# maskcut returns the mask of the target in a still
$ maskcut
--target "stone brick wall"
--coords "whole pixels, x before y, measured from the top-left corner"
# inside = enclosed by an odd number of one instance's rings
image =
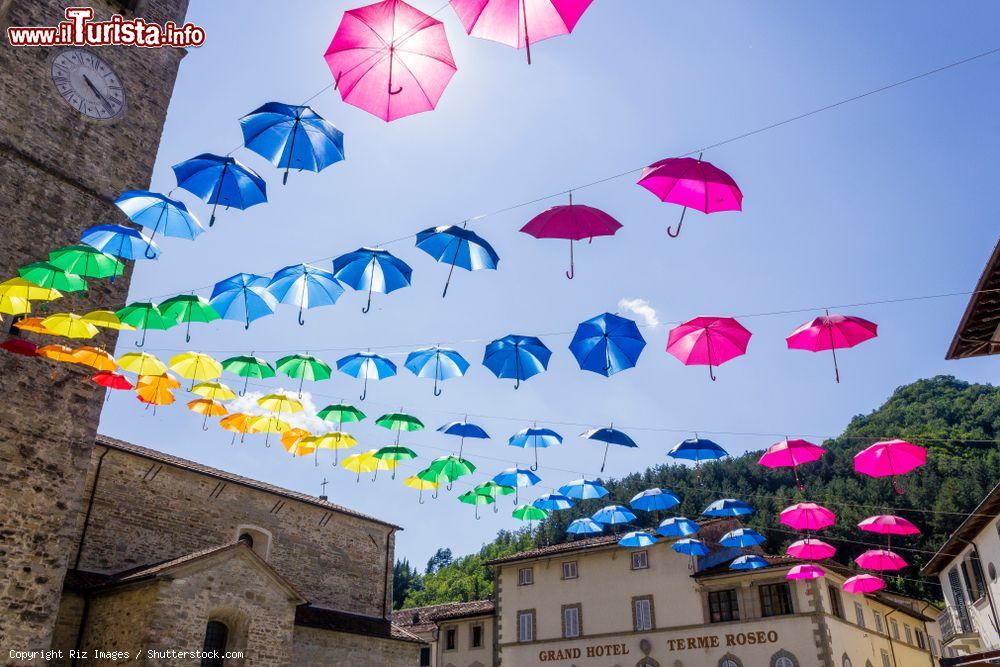
[[[93,596],[90,603],[81,649],[87,651],[128,651],[131,657],[141,647],[145,645],[149,636],[150,614],[157,599],[161,584],[151,584],[117,591],[113,594]],[[89,655],[84,664],[93,662],[94,655]],[[70,647],[57,646],[52,647],[61,649],[66,653]]]
[[[296,626],[293,643],[293,664],[299,667],[335,665],[339,667],[415,667],[419,664],[420,644],[372,638],[357,635]]]

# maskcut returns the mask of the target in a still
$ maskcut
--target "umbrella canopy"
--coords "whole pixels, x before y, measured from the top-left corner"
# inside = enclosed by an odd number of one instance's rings
[[[478,506],[483,505],[493,504],[497,501],[490,495],[479,494],[471,490],[460,495],[458,499],[460,502],[476,506],[475,515],[477,520],[480,518],[478,512]]]
[[[281,442],[283,447],[291,454],[296,457],[306,456],[310,454],[315,454],[317,450],[315,443],[310,438],[307,431],[300,429],[293,428],[282,435]],[[295,435],[289,438],[290,433]],[[303,433],[307,435],[300,435]]]
[[[693,461],[698,465],[703,461],[717,460],[727,456],[728,452],[714,441],[696,436],[695,438],[686,439],[676,444],[668,451],[667,456],[675,459]]]
[[[397,371],[396,365],[388,358],[369,352],[358,352],[341,358],[337,362],[337,370],[356,378],[364,378],[363,392],[359,400],[365,400],[367,392],[368,379],[381,380],[395,375]]]
[[[257,400],[257,404],[264,409],[277,414],[288,413],[295,413],[303,411],[304,407],[302,403],[290,397],[280,393],[272,393],[261,397]]]
[[[30,312],[31,308],[30,300],[4,294],[0,296],[0,313],[11,315],[23,315]]]
[[[831,545],[821,540],[813,538],[807,538],[791,543],[787,549],[787,555],[805,560],[822,560],[833,557],[837,550]]]
[[[132,190],[121,194],[114,203],[135,223],[151,230],[148,235],[150,241],[159,233],[165,236],[193,240],[206,230],[181,201],[171,199],[163,194],[140,190]],[[147,258],[153,259],[156,254],[147,254]],[[151,247],[147,246],[146,254],[151,252]]]
[[[725,172],[708,162],[702,161],[700,154],[698,159],[687,157],[663,159],[648,166],[643,171],[638,184],[658,197],[661,201],[680,205],[684,208],[676,230],[668,229],[668,235],[675,238],[679,235],[687,208],[694,208],[706,214],[722,211],[740,211],[743,195],[735,181]]]
[[[751,333],[732,317],[698,317],[670,330],[666,351],[686,365],[708,365],[711,380],[716,380],[713,368],[746,353]]]
[[[153,382],[144,385],[140,384],[136,386],[136,394],[139,401],[146,404],[156,406],[173,404],[176,399],[174,393],[169,387],[157,382]]]
[[[580,437],[587,439],[605,443],[605,450],[601,468],[602,473],[605,468],[608,451],[611,444],[631,448],[637,448],[638,446],[627,434],[620,430],[614,428],[612,423],[610,427],[604,428],[604,427],[592,429],[582,433]]]
[[[186,324],[186,333],[185,338],[186,342],[190,342],[190,328],[192,322],[208,323],[220,319],[220,315],[206,298],[198,295],[190,294],[175,296],[164,301],[157,306],[164,317],[179,324]]]
[[[469,362],[455,350],[438,346],[433,346],[416,350],[408,354],[404,366],[418,377],[434,379],[434,395],[438,397],[441,393],[437,384],[451,378],[464,376],[469,367]]]
[[[102,349],[89,346],[83,346],[73,349],[72,354],[77,363],[88,366],[98,371],[110,372],[118,369],[118,364],[110,353]]]
[[[332,369],[327,363],[316,357],[306,354],[294,354],[278,359],[275,365],[276,370],[291,378],[300,380],[297,394],[301,397],[303,384],[306,379],[313,382],[327,380],[331,377]]]
[[[517,489],[513,487],[501,485],[491,480],[474,487],[474,492],[478,494],[488,496],[495,502],[499,497],[505,495],[515,494],[515,505],[516,503],[516,493]],[[498,508],[494,503],[494,513],[499,512]],[[533,503],[537,507],[540,505]]]
[[[446,455],[433,460],[428,469],[438,478],[443,478],[448,481],[450,489],[450,483],[465,475],[470,475],[476,470],[476,466],[466,459],[451,455]]]
[[[661,522],[657,529],[658,534],[670,538],[681,538],[696,534],[699,530],[699,525],[693,520],[683,517],[671,517]]]
[[[72,349],[64,345],[52,344],[39,347],[36,350],[36,355],[50,360],[68,363],[76,363],[75,359],[72,355]]]
[[[515,504],[519,498],[516,490],[520,487],[526,487],[538,484],[542,480],[534,472],[526,468],[515,467],[505,469],[493,477],[492,481],[500,485],[515,488]]]
[[[550,513],[545,510],[527,504],[523,504],[516,507],[512,513],[512,517],[524,521],[542,520],[548,517]]]
[[[387,122],[410,115],[434,109],[453,75],[457,71],[442,23],[401,0],[384,0],[373,4],[346,11],[326,52],[325,57],[343,101],[371,113]]]
[[[486,269],[496,269],[500,260],[498,255],[487,241],[478,235],[462,226],[449,225],[427,229],[417,233],[416,246],[439,262],[448,264],[450,266],[442,297],[446,295],[455,266],[470,271]]]
[[[403,446],[394,445],[383,447],[377,450],[373,455],[376,459],[391,461],[393,462],[392,473],[392,478],[395,479],[396,465],[399,461],[413,460],[417,455],[413,450]]]
[[[224,401],[236,398],[236,394],[227,385],[217,382],[201,382],[194,385],[190,391],[197,395],[210,400]]]
[[[360,473],[375,473],[379,470],[394,470],[396,466],[396,461],[389,459],[379,459],[374,456],[377,450],[368,450],[368,451],[347,457],[341,464],[343,468],[357,474],[356,481],[360,481]]]
[[[907,567],[908,563],[896,553],[886,549],[875,549],[866,551],[855,559],[858,566],[864,569],[879,571],[896,571]]]
[[[634,509],[642,511],[657,511],[670,509],[676,506],[680,503],[680,499],[670,491],[659,488],[652,488],[640,492],[633,496],[629,504]]]
[[[558,493],[551,493],[541,496],[533,501],[531,505],[550,512],[568,509],[572,508],[574,504],[571,498]]]
[[[596,480],[585,478],[574,480],[559,488],[559,493],[575,500],[592,499],[601,498],[609,494],[609,491]]]
[[[831,350],[835,371],[835,381],[839,383],[840,378],[835,349],[852,347],[860,343],[877,337],[877,324],[858,317],[835,314],[831,315],[828,311],[825,315],[805,323],[785,338],[788,348],[815,352]]]
[[[628,508],[622,505],[609,505],[602,508],[592,515],[591,519],[596,522],[605,525],[614,525],[635,522],[636,516]]]
[[[340,281],[356,290],[368,290],[368,301],[362,312],[367,313],[371,307],[371,297],[373,292],[387,294],[410,285],[413,271],[407,264],[384,249],[372,248],[360,248],[355,251],[336,258],[333,263],[334,275]]]
[[[215,284],[209,302],[222,319],[244,322],[244,328],[249,329],[250,323],[258,318],[273,314],[277,305],[275,298],[267,289],[270,280],[263,276],[246,273],[239,273]]]
[[[405,486],[416,489],[420,491],[418,502],[421,504],[425,503],[422,498],[424,490],[432,490],[436,491],[441,484],[435,479],[425,479],[419,474],[405,478],[403,482]],[[424,473],[430,472],[425,470]]]
[[[569,347],[581,369],[594,372],[606,377],[635,366],[646,343],[634,321],[611,313],[604,313],[588,320],[579,325]]]
[[[530,447],[534,449],[534,455],[535,461],[531,469],[538,470],[538,448],[545,448],[562,443],[563,437],[551,429],[534,427],[522,429],[508,439],[508,445],[524,448]]]
[[[39,317],[26,317],[15,321],[11,324],[22,332],[31,332],[50,335],[52,334],[42,325],[43,318]]]
[[[744,555],[733,560],[730,564],[729,569],[734,570],[752,570],[767,567],[768,563],[763,557],[755,555]]]
[[[863,531],[881,534],[890,535],[907,536],[920,534],[920,529],[914,524],[908,520],[902,517],[893,515],[878,515],[869,517],[858,523],[858,527]]]
[[[140,375],[137,379],[136,385],[138,388],[147,387],[160,387],[172,390],[180,388],[180,383],[175,376],[168,372],[159,374]]]
[[[825,576],[825,570],[819,566],[811,564],[800,564],[791,568],[786,575],[786,579],[791,580],[811,580]]]
[[[876,442],[854,456],[854,467],[856,472],[876,478],[888,476],[892,478],[893,486],[900,495],[906,491],[897,484],[896,476],[908,473],[926,463],[926,449],[908,442],[899,439]]]
[[[651,546],[657,542],[657,537],[649,532],[643,531],[633,531],[624,535],[618,542],[618,546],[629,548],[639,548]]]
[[[421,420],[412,415],[400,412],[395,412],[382,415],[375,422],[376,425],[389,430],[394,430],[397,432],[396,441],[398,445],[400,435],[402,431],[412,432],[423,429],[424,425]]]
[[[168,371],[166,365],[155,356],[144,352],[130,352],[122,355],[118,358],[118,362],[120,369],[137,374],[138,376],[157,375],[165,374]]]
[[[834,525],[836,521],[836,515],[827,508],[812,502],[802,502],[790,506],[781,511],[779,518],[781,523],[797,530],[810,531],[816,531]]]
[[[879,577],[867,574],[858,574],[844,581],[843,588],[846,592],[859,595],[871,593],[881,590],[886,586],[885,581]]]
[[[98,328],[85,320],[80,316],[73,313],[57,313],[42,319],[42,326],[51,334],[76,339],[88,339],[96,336],[99,332]]]
[[[57,289],[41,287],[21,277],[16,277],[3,281],[0,285],[0,296],[13,297],[31,301],[51,301],[62,297],[62,295]]]
[[[196,381],[204,381],[213,380],[221,376],[223,369],[221,363],[209,355],[196,352],[186,352],[173,356],[170,361],[170,368],[182,377],[192,380],[192,390]]]
[[[770,446],[766,452],[759,458],[758,463],[763,466],[772,469],[777,468],[792,467],[797,485],[800,490],[805,489],[799,478],[797,467],[803,464],[819,460],[825,452],[823,448],[805,440],[799,439],[791,439],[787,438]]]
[[[125,225],[103,224],[87,228],[81,235],[81,242],[107,254],[126,260],[155,259],[159,253],[159,248],[145,232]]]
[[[133,384],[124,376],[110,371],[101,371],[92,375],[91,380],[95,383],[106,388],[116,390],[129,390],[133,388]]]
[[[85,244],[78,244],[60,248],[49,253],[49,264],[54,266],[68,273],[91,278],[111,278],[121,275],[124,271],[124,264],[111,255]]]
[[[532,219],[519,230],[539,239],[564,239],[570,241],[570,269],[565,275],[571,280],[575,274],[573,242],[603,236],[613,236],[623,225],[602,210],[587,206],[572,204],[572,194],[569,205],[551,207]]]
[[[499,378],[515,378],[515,389],[519,388],[520,382],[546,370],[552,352],[537,337],[516,335],[511,334],[493,341],[486,347],[483,364]]]
[[[283,433],[291,429],[291,425],[278,417],[269,415],[265,416],[255,416],[250,423],[250,433],[266,433],[265,446],[270,448],[269,438],[271,433]]]
[[[753,508],[745,502],[735,499],[730,498],[717,500],[710,504],[702,513],[703,515],[717,517],[732,517],[748,515],[754,512]]]
[[[343,424],[348,423],[360,422],[365,419],[366,415],[359,409],[351,405],[343,403],[337,403],[325,407],[317,413],[317,416],[325,421],[334,422],[338,424],[337,431],[343,430]]]
[[[304,325],[303,310],[334,304],[343,293],[344,289],[332,273],[308,264],[299,264],[285,267],[274,274],[266,288],[278,302],[298,306],[298,320],[300,325]]]
[[[146,331],[151,330],[166,330],[177,325],[177,320],[164,315],[158,307],[150,302],[134,302],[115,312],[120,322],[143,331],[141,339],[135,343],[137,347],[142,347],[146,339]]]
[[[40,287],[60,290],[64,292],[87,291],[87,283],[81,276],[67,272],[60,268],[47,262],[36,262],[18,268],[18,274],[24,279]]]
[[[332,449],[335,453],[335,459],[334,463],[336,463],[336,454],[339,450],[351,448],[358,444],[357,439],[349,433],[341,431],[333,431],[313,436],[310,436],[317,449]]]
[[[202,199],[205,203],[213,205],[209,226],[214,225],[216,209],[219,204],[241,210],[267,201],[265,181],[252,169],[233,157],[204,153],[172,166],[179,187],[188,191]]]
[[[283,183],[287,183],[289,169],[307,170],[318,172],[333,164],[345,159],[344,146],[344,134],[308,106],[268,102],[240,119],[240,123],[245,147],[267,159],[279,169],[284,168]]]
[[[241,390],[240,395],[245,394],[248,384],[250,378],[259,379],[263,379],[275,377],[275,370],[267,361],[252,355],[241,355],[228,358],[222,361],[223,370],[241,377],[245,378],[243,389]]]
[[[531,61],[530,45],[555,36],[571,33],[581,17],[593,0],[451,0],[451,4],[469,35],[501,43],[518,49],[525,48],[529,65]]]
[[[233,413],[222,418],[219,422],[220,427],[233,433],[231,444],[235,444],[235,438],[237,433],[241,434],[241,443],[247,433],[252,432],[254,422],[258,416],[242,413]]]
[[[300,442],[304,439],[311,436],[310,432],[301,428],[294,427],[283,433],[281,439],[281,443],[287,450],[290,445]],[[308,447],[315,449],[315,444],[312,442],[307,443]]]
[[[30,357],[37,356],[37,346],[33,343],[24,339],[18,338],[10,338],[0,344],[0,348],[11,353]]]
[[[202,398],[189,401],[187,404],[188,409],[196,413],[204,415],[202,430],[208,431],[207,421],[209,417],[222,416],[228,414],[228,410],[222,403],[209,399]]]
[[[453,421],[438,428],[437,430],[447,435],[455,436],[460,438],[460,447],[458,456],[461,457],[464,446],[464,439],[468,437],[476,439],[489,439],[488,433],[481,427],[467,421]]]
[[[105,328],[115,330],[135,330],[135,327],[121,321],[115,312],[104,310],[95,310],[87,313],[83,316],[84,320],[100,328]]]
[[[709,551],[708,547],[701,541],[695,538],[682,538],[672,543],[671,548],[676,552],[693,557],[701,557],[707,555]]]
[[[603,532],[603,527],[588,517],[584,517],[573,520],[569,525],[567,529],[567,533],[576,535],[585,534],[595,534]]]
[[[747,548],[762,544],[765,540],[764,536],[752,529],[748,528],[735,529],[725,534],[720,540],[720,544],[725,547],[736,548]]]

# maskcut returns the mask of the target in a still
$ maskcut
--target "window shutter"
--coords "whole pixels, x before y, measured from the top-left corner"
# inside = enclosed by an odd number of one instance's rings
[[[955,605],[963,632],[967,632],[971,631],[971,624],[969,620],[965,597],[962,585],[959,576],[957,568],[953,567],[949,570],[948,577],[953,596]]]

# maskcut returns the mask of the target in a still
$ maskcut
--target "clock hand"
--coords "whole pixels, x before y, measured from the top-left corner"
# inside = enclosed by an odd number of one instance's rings
[[[114,113],[114,110],[103,94],[101,93],[89,78],[84,73],[83,78],[85,82],[109,113]]]

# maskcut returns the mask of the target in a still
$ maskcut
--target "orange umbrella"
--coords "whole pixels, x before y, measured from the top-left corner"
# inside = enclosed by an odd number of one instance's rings
[[[90,346],[82,346],[72,350],[71,354],[76,363],[88,366],[98,371],[107,371],[109,372],[117,370],[118,364],[110,354],[104,350]]]
[[[136,387],[151,387],[163,388],[171,390],[180,388],[180,384],[176,377],[169,373],[165,373],[154,375],[140,375],[137,380]]]
[[[77,361],[73,354],[73,350],[65,345],[55,344],[38,347],[35,353],[39,356],[56,361],[70,363],[76,363]]]
[[[311,454],[316,451],[316,445],[314,439],[306,431],[306,435],[295,438],[287,438],[287,434],[297,431],[302,431],[302,429],[292,429],[283,435],[282,440],[282,444],[287,451],[294,456],[299,457]]]
[[[236,432],[241,434],[241,442],[243,442],[246,434],[252,430],[253,423],[257,416],[243,413],[232,413],[220,420],[219,424],[223,429],[231,431],[234,433],[231,441],[231,445],[235,443]]]
[[[282,434],[281,443],[287,448],[303,439],[303,438],[311,436],[311,433],[304,429],[296,427],[294,427]]]
[[[196,399],[187,403],[187,408],[196,413],[204,415],[202,430],[208,431],[207,422],[208,416],[220,416],[228,414],[228,410],[220,402],[209,399]]]
[[[138,400],[148,405],[154,405],[154,415],[156,406],[172,404],[175,400],[173,392],[166,386],[159,384],[149,384],[144,386],[138,386],[136,391]]]
[[[39,317],[30,317],[28,318],[24,318],[14,323],[14,326],[23,331],[46,334],[50,335],[52,334],[42,323],[43,318]]]

